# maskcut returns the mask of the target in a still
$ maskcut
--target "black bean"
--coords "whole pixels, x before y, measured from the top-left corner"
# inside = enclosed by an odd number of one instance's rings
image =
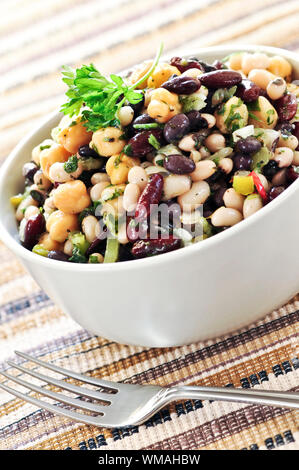
[[[229,70],[217,70],[202,74],[199,78],[200,82],[205,86],[212,89],[232,87],[232,86],[236,85],[242,81],[242,77],[240,73],[235,71]]]
[[[177,114],[168,121],[165,125],[163,132],[164,137],[167,142],[170,143],[174,142],[180,139],[184,135],[188,132],[190,123],[188,117],[184,114]]]
[[[99,155],[93,148],[89,147],[89,145],[86,145],[79,147],[78,154],[81,156],[79,157],[88,158],[97,158],[101,157]]]
[[[22,172],[23,175],[28,181],[33,182],[33,179],[35,174],[38,170],[38,166],[33,162],[28,162],[24,164]]]
[[[160,129],[153,129],[151,130],[139,132],[130,139],[128,143],[132,156],[144,156],[154,150],[154,147],[150,144],[149,139],[152,134],[156,138],[160,145],[164,143],[163,135],[163,131]]]
[[[176,174],[185,174],[192,173],[195,169],[195,164],[193,160],[192,159],[182,155],[170,155],[165,158],[163,163],[165,168],[170,172]]]
[[[196,58],[192,59],[184,59],[180,57],[173,57],[170,62],[170,64],[178,68],[178,70],[182,73],[189,69],[193,68],[197,68],[202,71],[204,71],[203,67]]]
[[[283,186],[273,186],[270,190],[268,194],[269,201],[271,201],[280,195],[285,189],[285,187]]]
[[[40,191],[36,190],[31,190],[30,192],[30,196],[36,201],[37,201],[39,207],[43,206],[45,199],[45,197]]]
[[[253,154],[257,152],[261,149],[262,144],[259,140],[252,136],[249,136],[244,139],[239,139],[236,144],[235,146],[235,150],[243,154],[249,154],[249,155]]]
[[[293,133],[295,129],[295,125],[291,123],[288,121],[280,121],[275,128],[275,130],[280,130],[282,134],[287,135]]]
[[[64,252],[57,250],[53,250],[48,253],[48,258],[59,261],[63,261],[65,262],[69,260],[69,256],[64,253]]]
[[[252,158],[251,157],[247,155],[243,155],[238,153],[238,154],[235,155],[233,159],[234,163],[234,167],[235,171],[247,171],[251,169],[252,162]]]
[[[299,122],[295,122],[294,124],[294,128],[292,132],[292,134],[296,137],[297,137],[299,143],[299,141]],[[299,150],[299,144],[298,145],[296,149],[297,150]]]
[[[38,214],[33,216],[28,219],[25,226],[23,246],[31,251],[33,247],[37,243],[40,236],[45,230],[45,221],[44,216],[40,213]]]
[[[212,197],[213,201],[217,208],[223,206],[224,202],[223,201],[223,197],[226,190],[227,189],[226,186],[225,187],[221,187],[217,190],[215,192]]]
[[[144,92],[142,91],[135,90],[135,92],[141,94],[142,96],[142,100],[135,104],[129,103],[129,105],[134,111],[135,116],[141,111],[144,105],[144,99],[145,101]]]
[[[237,96],[242,99],[245,103],[256,101],[261,94],[262,91],[260,87],[253,82],[248,79],[243,79],[239,84],[237,87],[236,96]]]
[[[206,73],[214,71],[219,69],[219,67],[216,67],[215,64],[210,65],[203,61],[199,60],[198,61],[199,63],[202,67],[204,72]]]
[[[187,95],[191,94],[195,92],[200,88],[201,84],[199,80],[191,77],[185,76],[180,76],[167,80],[164,84],[163,82],[162,88],[164,88],[173,93],[175,93],[179,95],[182,94]]]
[[[262,171],[263,175],[270,181],[271,181],[275,174],[279,171],[279,167],[277,162],[275,160],[271,160],[263,167]]]
[[[200,112],[194,110],[187,113],[186,114],[186,115],[189,120],[189,130],[192,131],[196,131],[196,130],[208,128],[208,121],[203,117],[202,116]]]
[[[295,115],[297,111],[297,100],[296,96],[292,93],[288,93],[284,95],[279,99],[275,101],[275,107],[278,114],[280,120],[283,121],[288,121],[292,119]]]

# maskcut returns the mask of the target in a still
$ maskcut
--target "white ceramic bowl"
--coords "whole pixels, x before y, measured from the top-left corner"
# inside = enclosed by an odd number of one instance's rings
[[[233,227],[203,242],[174,252],[151,258],[113,264],[91,265],[65,263],[47,259],[31,253],[20,245],[14,213],[9,201],[10,196],[23,190],[22,165],[30,159],[32,148],[50,135],[50,130],[57,125],[60,115],[56,113],[49,117],[14,149],[3,165],[0,178],[0,234],[3,241],[20,259],[32,276],[51,298],[85,328],[96,334],[123,343],[157,347],[181,345],[221,335],[256,320],[291,298],[299,289],[299,180],[292,184],[283,194],[257,213]],[[199,50],[191,53],[209,62],[239,50],[253,51],[262,50],[269,54],[281,54],[290,61],[299,78],[299,58],[291,52],[268,47],[243,45],[236,47],[217,47]]]

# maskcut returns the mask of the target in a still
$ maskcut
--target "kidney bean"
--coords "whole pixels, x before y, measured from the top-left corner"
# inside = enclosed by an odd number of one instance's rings
[[[188,117],[184,114],[177,114],[168,121],[165,125],[163,130],[163,134],[165,139],[168,143],[171,143],[180,139],[184,135],[188,132],[190,124],[189,121]]]
[[[150,179],[140,196],[136,207],[135,214],[135,218],[138,222],[147,218],[151,212],[153,208],[152,206],[157,204],[160,202],[162,195],[164,181],[162,176],[158,173],[155,173]]]
[[[33,182],[33,180],[34,176],[38,169],[37,165],[33,162],[28,162],[24,164],[23,168],[22,173],[25,178],[31,182]]]
[[[212,197],[214,204],[215,202],[216,207],[220,207],[224,205],[223,198],[223,196],[225,192],[227,189],[226,185],[225,187],[221,187],[217,190],[215,192]]]
[[[138,222],[137,220],[133,219],[131,219],[128,224],[127,227],[127,235],[128,239],[130,242],[134,242],[140,239],[142,239],[146,237],[148,229],[148,224],[146,219],[142,220]]]
[[[162,88],[164,88],[171,92],[178,94],[182,94],[187,95],[191,94],[195,92],[200,88],[201,84],[199,80],[197,79],[186,76],[178,76],[173,78],[172,78],[165,82],[162,86]]]
[[[280,130],[282,134],[286,134],[293,133],[295,128],[294,124],[293,124],[288,121],[281,121],[283,122],[279,122],[275,128],[275,130]]]
[[[145,113],[138,116],[133,120],[132,125],[140,124],[144,124],[153,123],[155,122],[155,120],[147,114]],[[138,131],[136,130],[136,132],[140,132]]]
[[[262,171],[265,177],[270,181],[272,180],[272,179],[279,170],[279,168],[278,164],[275,160],[271,160],[263,167]]]
[[[296,96],[292,93],[288,93],[283,96],[279,99],[275,101],[275,107],[278,114],[280,120],[283,121],[288,121],[292,119],[295,115],[297,111],[297,100]]]
[[[215,60],[212,65],[215,69],[220,70],[220,69],[224,69],[228,68],[224,65],[224,63],[219,60]]]
[[[165,158],[163,164],[164,162],[164,167],[170,172],[175,174],[179,174],[181,175],[190,173],[194,171],[196,167],[194,161],[191,159],[185,156],[181,155],[177,154],[179,155],[170,155]]]
[[[160,129],[153,129],[151,130],[139,132],[130,139],[128,143],[130,147],[132,156],[145,156],[146,154],[151,152],[154,148],[149,142],[150,135],[153,135],[161,145],[164,141],[163,136],[163,131]]]
[[[287,176],[288,180],[292,182],[299,178],[299,166],[295,166],[293,165],[287,169]]]
[[[199,111],[194,110],[187,113],[186,114],[186,115],[189,120],[189,131],[193,131],[201,129],[208,128],[209,122],[203,117]]]
[[[237,88],[236,95],[240,98],[246,103],[254,101],[256,101],[261,94],[262,89],[257,85],[255,83],[248,79],[244,79],[238,84]]]
[[[31,250],[35,244],[37,244],[39,237],[45,230],[45,221],[44,216],[40,213],[36,215],[29,218],[26,224],[24,232],[24,237],[23,246],[28,249]]]
[[[275,174],[272,180],[272,184],[275,186],[283,186],[287,184],[288,180],[288,168],[282,168]],[[299,174],[298,175],[299,177]]]
[[[143,258],[156,255],[161,254],[168,252],[173,251],[181,247],[181,239],[172,237],[171,235],[166,239],[155,239],[151,240],[151,239],[142,240],[135,242],[132,248],[131,252],[134,258]]]
[[[216,89],[217,88],[224,88],[231,87],[238,84],[242,81],[242,77],[240,73],[235,71],[229,70],[217,70],[203,74],[199,77],[200,83],[208,88]]]
[[[299,122],[296,122],[293,124],[294,128],[292,131],[292,133],[296,138],[297,136],[298,142],[299,140]],[[299,150],[299,143],[296,149],[297,150]]]
[[[92,148],[88,146],[90,145],[84,145],[80,147],[79,148],[78,153],[80,157],[87,158],[99,158],[99,154]]]
[[[62,261],[67,261],[69,260],[69,256],[64,253],[64,252],[57,250],[53,250],[48,253],[48,258],[55,260]]]
[[[101,236],[97,238],[91,243],[86,251],[86,255],[87,257],[92,254],[95,253],[99,253],[104,254],[105,250],[105,241],[107,237],[108,233],[107,229],[105,229],[101,234]]]
[[[197,59],[184,59],[180,57],[173,57],[170,62],[171,65],[177,67],[180,72],[182,73],[189,69],[193,68],[197,68],[202,71],[204,71],[203,67],[199,62]]]
[[[269,203],[271,201],[280,195],[285,189],[285,187],[283,186],[273,186],[270,190],[268,194]]]
[[[249,155],[253,154],[257,152],[261,149],[261,142],[253,136],[249,136],[244,139],[239,139],[236,144],[235,146],[235,150],[243,154],[249,154]]]
[[[243,170],[247,171],[251,169],[252,159],[249,155],[236,154],[234,157],[234,167],[235,171],[243,171]]]

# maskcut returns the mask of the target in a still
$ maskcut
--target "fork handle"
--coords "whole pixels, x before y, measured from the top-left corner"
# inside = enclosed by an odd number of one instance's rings
[[[299,392],[287,392],[267,390],[255,390],[212,387],[190,386],[180,386],[178,387],[172,387],[168,389],[167,397],[167,401],[171,401],[185,399],[193,399],[206,400],[225,401],[243,403],[247,403],[272,406],[278,407],[299,409]]]

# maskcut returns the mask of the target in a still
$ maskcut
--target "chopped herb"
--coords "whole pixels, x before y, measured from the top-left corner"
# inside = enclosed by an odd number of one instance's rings
[[[98,256],[96,255],[90,255],[89,258],[88,262],[93,264],[97,264],[99,263]]]
[[[124,153],[128,156],[132,156],[132,148],[131,144],[129,144],[125,146],[123,150]]]
[[[148,142],[157,150],[159,150],[161,147],[160,143],[158,141],[154,135],[152,133],[148,139]]]
[[[70,262],[79,263],[86,263],[87,261],[86,257],[80,252],[79,248],[75,247],[74,247],[72,252],[72,256],[69,259]]]
[[[259,100],[258,100],[251,102],[247,103],[247,107],[248,111],[261,111],[261,109],[259,105]]]
[[[105,196],[100,200],[103,202],[107,202],[107,201],[115,199],[124,194],[124,190],[119,188],[116,188],[111,196],[108,196],[108,194],[105,198]]]
[[[40,148],[40,152],[41,151],[45,149],[47,149],[51,147],[51,145],[40,145],[39,150]]]
[[[248,114],[250,118],[259,122],[263,123],[263,121],[254,114],[252,112],[248,112]]]
[[[78,159],[76,155],[72,155],[64,164],[64,169],[68,174],[72,173],[76,171],[78,167]]]
[[[117,239],[115,238],[108,238],[107,241],[105,254],[104,259],[104,263],[108,263],[117,262],[119,254],[119,243]]]
[[[220,88],[214,92],[214,93],[212,97],[212,106],[215,107],[225,101],[228,101],[235,93],[237,89],[237,86],[234,86],[228,89],[226,88]]]
[[[94,207],[89,207],[85,209],[78,215],[78,218],[80,224],[81,224],[84,218],[90,215],[94,215],[95,209]]]
[[[145,130],[156,128],[161,128],[164,126],[158,123],[147,123],[145,124],[136,124],[132,126],[136,129],[140,129]]]

